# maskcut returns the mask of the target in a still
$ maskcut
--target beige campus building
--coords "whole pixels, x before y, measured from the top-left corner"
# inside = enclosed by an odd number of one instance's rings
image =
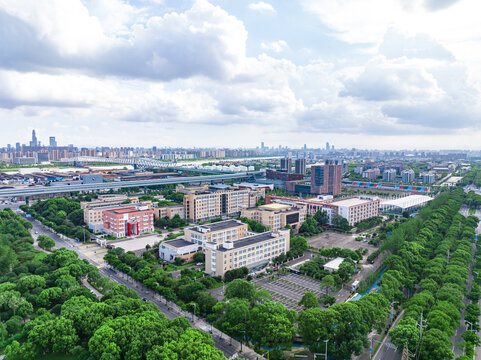
[[[230,216],[239,215],[243,208],[255,206],[256,202],[260,199],[265,196],[265,189],[254,190],[250,189],[242,189],[225,185],[215,185],[207,187],[197,187],[193,190],[183,187],[178,190],[184,193],[184,203],[186,218],[196,222],[224,216]]]
[[[300,227],[305,220],[307,209],[307,207],[303,205],[289,205],[277,203],[270,203],[272,204],[263,205],[258,207],[241,209],[241,217],[245,217],[256,221],[272,230],[278,230],[288,225],[292,227],[295,231],[299,231]]]
[[[175,215],[179,215],[180,218],[185,219],[185,209],[183,204],[177,204],[173,205],[169,205],[157,207],[153,208],[154,212],[154,217],[155,219],[168,217],[166,218],[172,219]]]
[[[112,205],[121,204],[129,199],[131,203],[139,203],[139,196],[129,196],[121,194],[100,194],[97,199],[95,199],[89,202],[80,202],[81,209],[84,209],[102,205]]]
[[[251,234],[246,237],[232,241],[227,241],[221,244],[207,243],[205,248],[206,264],[206,272],[214,276],[224,276],[227,271],[246,266],[250,269],[266,265],[271,259],[289,251],[290,230],[275,230],[259,234]]]
[[[248,234],[248,225],[243,223],[238,220],[230,219],[232,220],[228,220],[202,225],[198,225],[184,230],[184,237],[186,241],[196,244],[205,249],[205,243],[221,244],[225,242],[238,240],[238,239],[246,237]]]

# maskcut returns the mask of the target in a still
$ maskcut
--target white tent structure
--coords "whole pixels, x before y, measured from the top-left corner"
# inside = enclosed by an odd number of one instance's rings
[[[395,199],[383,200],[380,205],[382,211],[401,212],[413,210],[418,209],[422,207],[432,200],[432,198],[428,196],[424,195],[412,195],[408,196]]]

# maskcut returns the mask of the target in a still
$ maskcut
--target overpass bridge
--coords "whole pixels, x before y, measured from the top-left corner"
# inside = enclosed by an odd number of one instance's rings
[[[164,162],[156,159],[142,158],[109,158],[86,156],[77,156],[79,157],[63,158],[59,161],[62,163],[74,164],[75,163],[97,163],[118,164],[131,165],[135,167],[146,168],[159,168],[183,171],[190,171],[202,173],[213,174],[231,173],[233,172],[214,170],[209,170],[195,167],[181,166],[177,163]]]
[[[248,172],[229,174],[199,176],[179,177],[163,179],[142,180],[128,181],[117,181],[88,184],[80,184],[49,186],[30,186],[19,188],[14,188],[0,189],[0,198],[25,197],[39,195],[44,195],[64,193],[75,192],[83,192],[115,189],[135,187],[145,187],[157,185],[204,183],[241,179],[255,179],[255,177],[263,175],[263,171],[255,171],[253,172]]]

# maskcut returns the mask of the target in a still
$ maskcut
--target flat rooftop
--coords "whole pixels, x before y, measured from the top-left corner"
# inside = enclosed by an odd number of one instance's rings
[[[189,242],[182,238],[178,238],[176,239],[170,240],[162,242],[162,245],[169,245],[175,248],[180,248],[195,245],[194,243]]]
[[[291,208],[291,206],[284,204],[276,203],[273,203],[269,204],[260,206],[258,207],[265,210],[274,211],[278,211],[285,210]]]
[[[232,248],[235,249],[240,248],[251,245],[268,240],[277,238],[278,237],[272,235],[272,232],[265,232],[263,233],[254,235],[237,240],[233,241],[234,247]],[[232,249],[227,249],[221,246],[222,247],[219,247],[218,251],[223,251],[223,252],[227,251],[232,250]]]
[[[143,212],[148,210],[150,209],[139,210],[141,209],[134,208],[130,207],[132,208],[115,209],[107,210],[105,211],[110,212],[115,214],[119,214],[134,213]]]
[[[202,225],[198,225],[191,228],[189,229],[198,232],[203,232],[199,229],[203,229],[207,232],[212,232],[226,229],[238,227],[244,225],[243,223],[237,220],[231,219],[229,220],[221,221]]]
[[[331,202],[332,205],[341,206],[346,206],[348,207],[353,206],[360,205],[372,202],[372,200],[356,198],[348,198],[350,199],[345,199],[336,201],[336,200]]]

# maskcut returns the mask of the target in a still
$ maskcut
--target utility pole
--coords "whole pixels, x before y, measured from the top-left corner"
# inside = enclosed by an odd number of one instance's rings
[[[401,360],[411,360],[409,359],[414,358],[414,354],[412,354],[409,350],[407,342],[406,342],[403,349],[402,356]]]
[[[427,321],[424,319],[423,318],[423,312],[421,312],[421,316],[420,323],[416,323],[420,328],[420,336],[416,349],[416,357],[418,354],[418,350],[420,349],[421,341],[422,343],[422,338],[423,328],[427,327],[427,325],[423,324]]]

